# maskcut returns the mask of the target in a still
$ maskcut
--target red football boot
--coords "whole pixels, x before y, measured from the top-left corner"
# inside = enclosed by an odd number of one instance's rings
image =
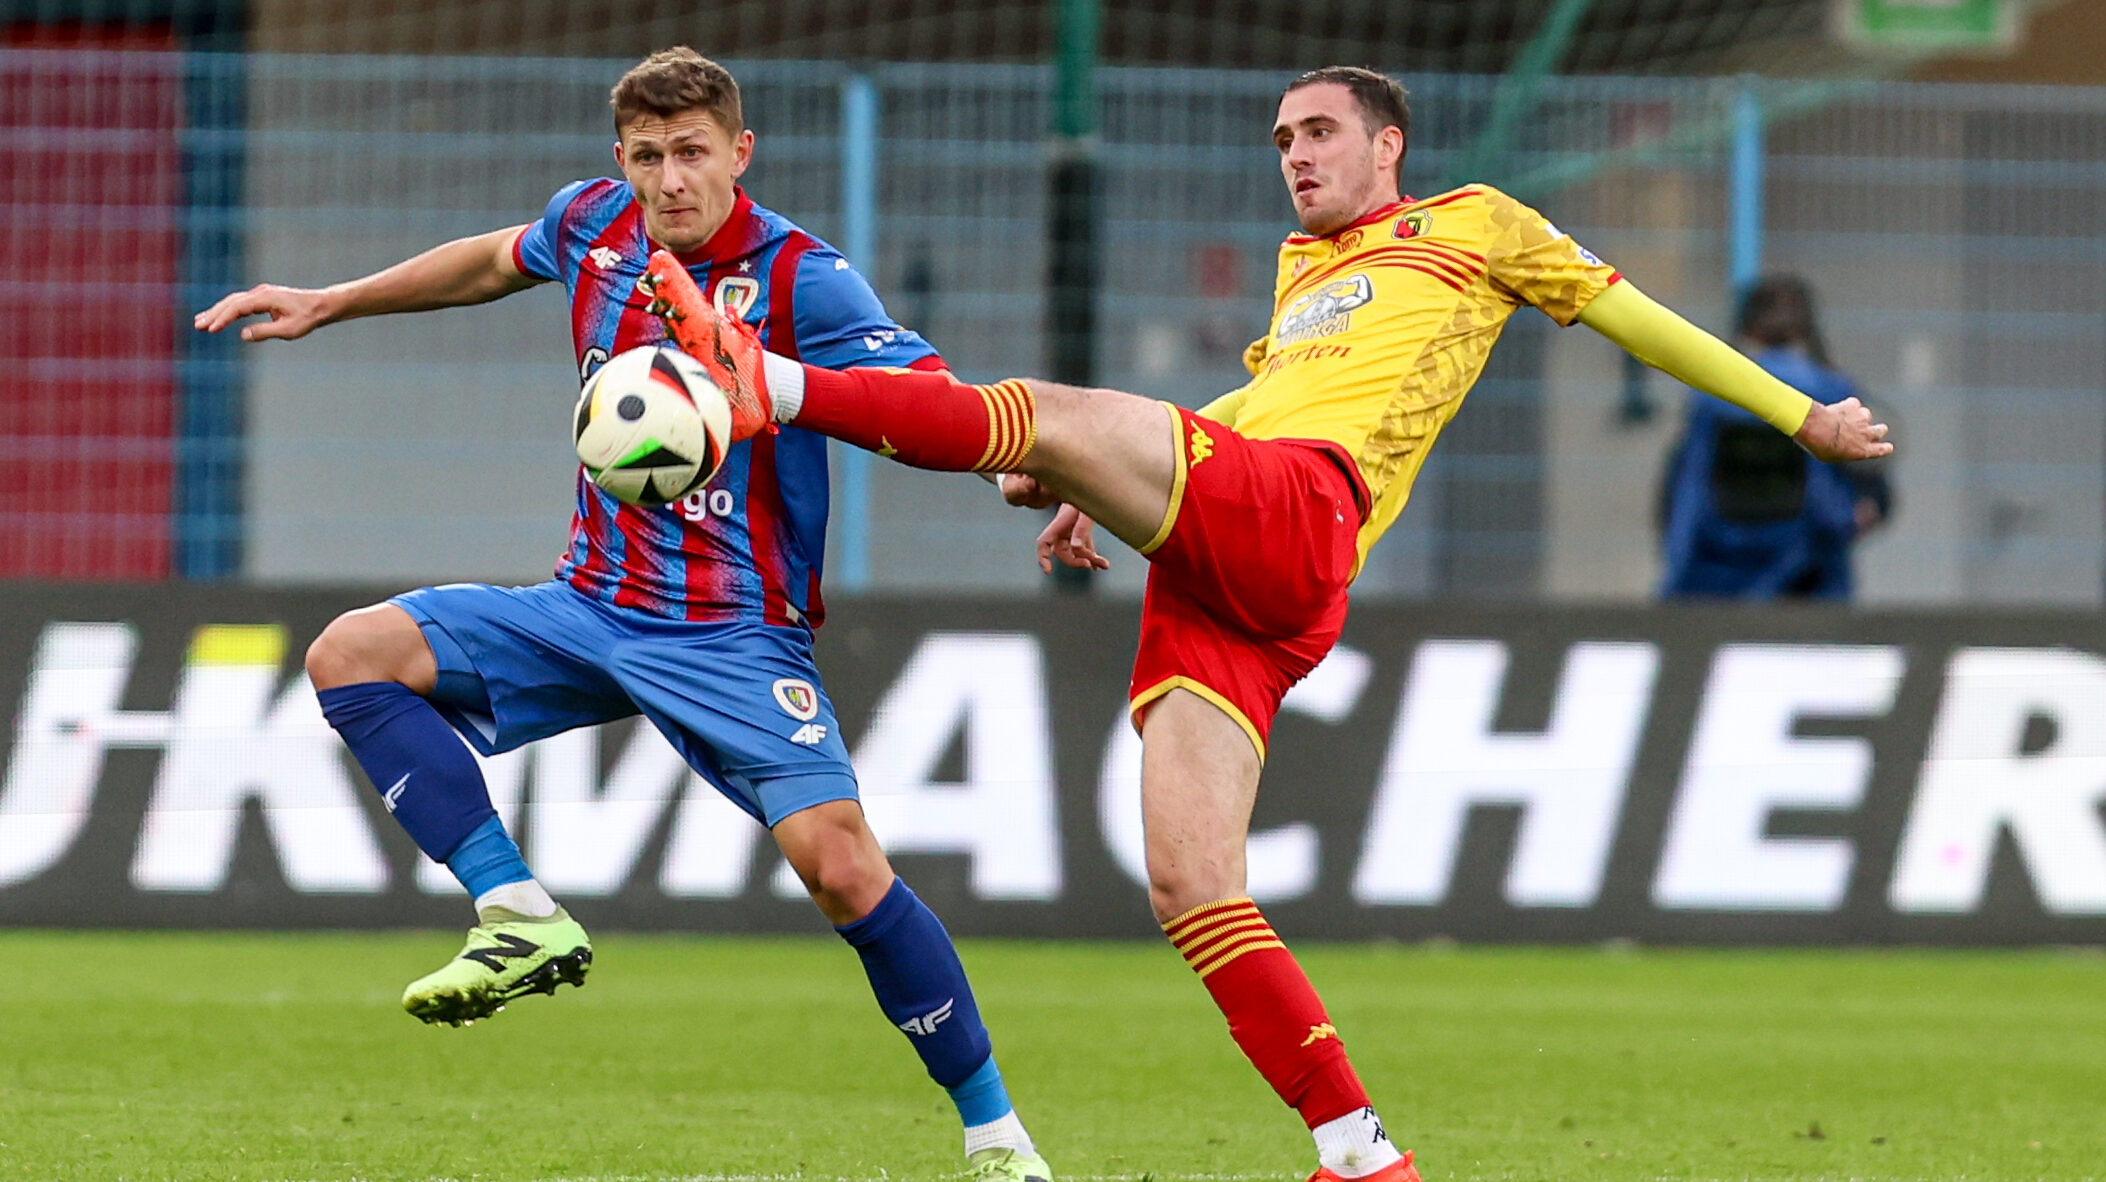
[[[684,266],[663,249],[652,253],[638,289],[651,299],[647,310],[663,319],[678,346],[699,362],[709,377],[722,390],[731,409],[733,443],[775,430],[772,400],[766,388],[762,344],[752,328],[739,319],[722,315],[705,299]]]
[[[1319,1167],[1306,1182],[1420,1182],[1420,1177],[1413,1164],[1413,1154],[1405,1150],[1401,1160],[1359,1179],[1346,1179],[1326,1168]]]

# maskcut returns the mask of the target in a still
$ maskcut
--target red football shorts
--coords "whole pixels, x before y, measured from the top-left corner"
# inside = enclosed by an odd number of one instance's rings
[[[1263,759],[1272,721],[1284,694],[1328,653],[1343,628],[1362,512],[1350,461],[1335,444],[1320,441],[1247,439],[1231,429],[1166,403],[1179,434],[1178,467],[1166,520],[1142,553],[1151,561],[1129,701],[1138,729],[1150,704],[1175,688],[1189,690],[1221,708],[1243,727]]]

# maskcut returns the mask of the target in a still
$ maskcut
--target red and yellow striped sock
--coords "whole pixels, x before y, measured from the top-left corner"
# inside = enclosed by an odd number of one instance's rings
[[[1198,975],[1227,1019],[1230,1032],[1259,1073],[1311,1128],[1368,1106],[1368,1098],[1310,981],[1249,897],[1215,901],[1182,914],[1164,925],[1165,933]]]
[[[1027,383],[1015,379],[985,386],[963,384],[947,372],[870,368],[835,371],[806,366],[803,402],[790,422],[912,466],[943,471],[1010,472],[1018,469],[1036,441],[1036,401]]]

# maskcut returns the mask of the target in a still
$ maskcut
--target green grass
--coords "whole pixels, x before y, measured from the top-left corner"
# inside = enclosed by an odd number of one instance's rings
[[[401,984],[454,952],[456,935],[0,934],[0,1179],[674,1179],[699,1177],[938,1178],[959,1167],[956,1118],[867,995],[854,956],[828,939],[693,939],[606,935],[588,988],[527,1000],[472,1030],[425,1029],[396,1008]],[[1306,945],[1300,950],[1392,1131],[1434,1179],[2081,1179],[2106,1173],[2106,958],[2076,953],[1684,952]],[[1314,1165],[1305,1133],[1242,1061],[1201,989],[1167,946],[980,942],[964,948],[1019,1108],[1063,1178],[1298,1178]]]

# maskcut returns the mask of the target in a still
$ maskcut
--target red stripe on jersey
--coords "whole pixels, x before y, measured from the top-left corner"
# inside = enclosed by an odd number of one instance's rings
[[[621,568],[614,598],[616,606],[650,608],[652,593],[647,590],[651,573],[641,567],[650,553],[650,511],[624,504],[618,507],[610,523],[611,531],[620,535]],[[610,351],[614,357],[639,346],[654,344],[664,339],[663,323],[633,302],[624,299]],[[632,203],[601,237],[601,241],[615,241],[615,227],[640,218],[640,208]],[[614,549],[611,537],[596,557],[596,563],[605,561]]]
[[[754,567],[761,577],[763,596],[763,622],[785,625],[794,623],[788,611],[787,588],[778,581],[784,523],[780,513],[780,494],[774,454],[777,434],[765,433],[750,439],[746,506],[747,530]]]
[[[924,372],[948,372],[949,366],[939,355],[931,354],[908,363],[905,368]]]
[[[595,504],[597,499],[588,494],[589,481],[581,464],[576,475],[576,493],[578,509],[574,516],[566,558],[578,553],[582,542],[583,560],[574,564],[570,574],[570,585],[590,595],[596,595],[596,589],[588,577],[589,571],[595,564],[596,558],[603,550],[587,516],[587,506]]]
[[[1480,265],[1486,262],[1486,257],[1453,245],[1425,238],[1415,238],[1408,240],[1413,247],[1426,248],[1449,253]]]
[[[764,623],[792,625],[787,585],[782,584],[782,552],[787,522],[783,520],[772,433],[753,438],[749,468],[747,522],[752,561],[762,580]],[[798,267],[815,240],[800,232],[791,234],[778,251],[769,268],[768,309],[764,322],[764,340],[770,351],[797,360],[794,299]]]
[[[510,252],[515,268],[521,275],[539,279],[527,267],[523,252],[524,241],[528,231],[523,229],[513,238]]]
[[[1375,248],[1348,258],[1337,260],[1324,266],[1305,273],[1294,281],[1275,308],[1275,313],[1283,306],[1286,298],[1305,292],[1318,283],[1346,271],[1369,266],[1378,266],[1394,258],[1402,257],[1408,248],[1400,243]]]
[[[1425,243],[1414,240],[1383,247],[1378,251],[1369,253],[1385,260],[1407,258],[1437,265],[1465,281],[1474,280],[1482,268],[1438,251],[1428,250]]]
[[[770,266],[769,285],[769,307],[764,326],[764,339],[769,350],[794,360],[800,359],[796,344],[794,300],[797,271],[803,257],[813,244],[813,239],[800,232],[791,234],[778,251]]]
[[[1474,281],[1477,276],[1476,270],[1445,256],[1430,252],[1418,251],[1411,253],[1410,257],[1415,261],[1426,265],[1430,265],[1466,284]]]
[[[1430,209],[1468,197],[1481,195],[1481,191],[1473,188],[1465,188],[1427,201],[1414,208],[1421,209]]]
[[[634,243],[641,240],[641,207],[632,200],[585,249],[584,255],[603,247],[619,253],[635,250]],[[588,298],[582,291],[574,294],[571,303],[573,322],[574,352],[581,368],[587,351],[595,346],[594,326],[587,318],[596,308],[597,301]],[[582,254],[578,272],[578,282],[613,283],[604,273],[586,267]],[[628,331],[634,312],[626,310],[620,314],[618,334]],[[627,302],[631,292],[612,293],[610,302],[618,306]],[[638,340],[626,345],[617,342],[610,354],[618,354],[625,348],[648,341]],[[574,200],[571,208],[576,209],[580,202]]]
[[[644,574],[635,565],[650,553],[649,536],[650,528],[649,511],[633,505],[620,504],[613,519],[613,529],[620,534],[624,566],[613,600],[616,606],[654,610],[652,602],[655,597],[648,591]]]
[[[815,630],[824,624],[825,610],[822,592],[820,574],[816,568],[808,573],[808,593],[805,620],[808,627]]]
[[[1416,262],[1399,261],[1380,264],[1381,269],[1408,269],[1432,276],[1459,293],[1467,290],[1468,284],[1442,271]]]

